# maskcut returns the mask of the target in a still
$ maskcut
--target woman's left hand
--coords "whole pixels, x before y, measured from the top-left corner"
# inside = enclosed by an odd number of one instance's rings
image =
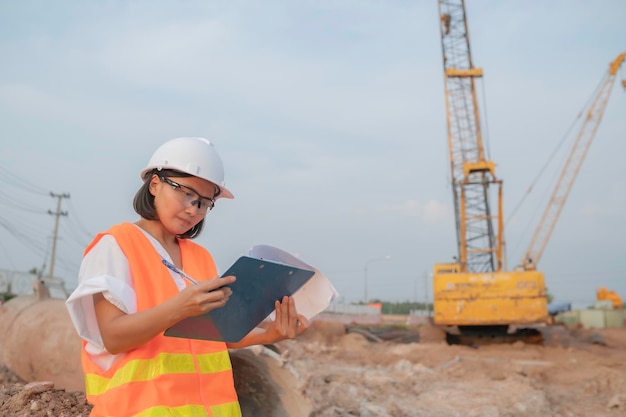
[[[309,322],[305,316],[297,313],[293,297],[284,296],[281,301],[275,301],[275,320],[269,323],[265,331],[265,336],[270,339],[269,343],[273,343],[285,339],[292,339],[303,333],[309,326]]]

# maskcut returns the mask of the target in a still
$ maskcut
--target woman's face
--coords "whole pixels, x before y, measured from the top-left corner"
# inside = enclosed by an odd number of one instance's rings
[[[185,233],[201,221],[212,207],[217,187],[209,181],[196,177],[161,177],[156,174],[151,177],[150,192],[155,198],[154,204],[160,221],[164,228],[171,233],[177,235]]]

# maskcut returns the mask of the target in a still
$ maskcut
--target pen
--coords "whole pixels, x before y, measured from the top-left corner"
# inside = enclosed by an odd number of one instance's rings
[[[169,269],[178,274],[182,277],[186,279],[193,284],[196,285],[198,284],[198,281],[194,279],[188,275],[184,272],[180,270],[174,265],[166,260],[167,259],[162,259],[162,263]]]

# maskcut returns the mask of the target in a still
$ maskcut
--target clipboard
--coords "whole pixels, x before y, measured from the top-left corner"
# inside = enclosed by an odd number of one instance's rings
[[[200,315],[186,318],[175,324],[164,332],[164,336],[237,343],[266,318],[274,309],[274,302],[285,296],[291,296],[314,275],[313,271],[289,265],[245,256],[241,256],[222,276],[235,275],[237,280],[228,286],[232,289],[232,294],[226,304],[222,307]]]

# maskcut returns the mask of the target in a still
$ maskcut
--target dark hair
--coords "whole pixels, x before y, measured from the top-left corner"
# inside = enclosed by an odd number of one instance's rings
[[[154,197],[149,191],[151,177],[155,174],[164,177],[190,177],[193,175],[172,170],[161,170],[153,169],[144,175],[144,182],[135,195],[133,201],[133,209],[143,218],[150,220],[159,220],[154,202]],[[185,239],[195,239],[202,231],[205,219],[203,218],[199,223],[189,230],[181,235],[177,235],[178,238]]]

